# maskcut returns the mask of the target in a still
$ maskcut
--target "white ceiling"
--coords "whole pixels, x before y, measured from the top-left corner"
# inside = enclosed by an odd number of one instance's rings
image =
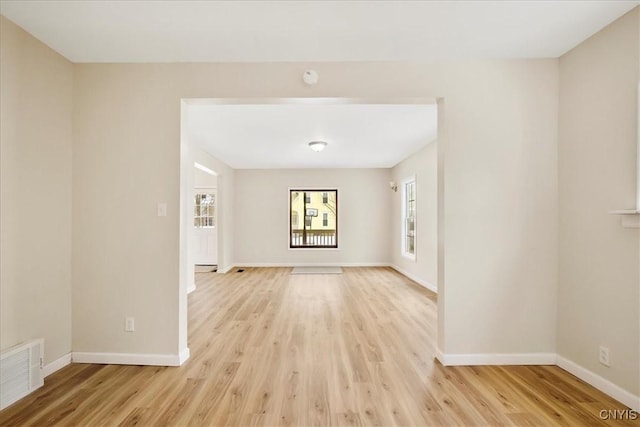
[[[436,104],[410,105],[386,104],[352,104],[318,103],[310,100],[309,103],[248,105],[187,104],[186,128],[188,139],[235,169],[258,168],[384,168],[391,167],[434,140],[437,132],[437,108]],[[312,152],[308,146],[308,141],[321,140],[329,143],[323,152]]]
[[[640,1],[595,0],[583,1],[182,1],[34,0],[0,0],[0,12],[70,60],[76,62],[208,62],[295,61],[423,61],[438,59],[524,58],[558,57],[637,5]],[[208,105],[200,103],[188,105],[188,136],[211,153],[235,168],[354,167],[391,167],[435,138],[436,114],[435,105],[355,105],[351,104]],[[310,152],[306,142],[316,139],[325,140],[330,144],[323,153]]]
[[[70,60],[76,62],[208,62],[261,61],[368,61],[427,60],[451,58],[523,58],[558,57],[635,6],[639,1],[596,0],[584,1],[337,1],[140,1],[75,0],[69,1],[1,0],[0,12]]]

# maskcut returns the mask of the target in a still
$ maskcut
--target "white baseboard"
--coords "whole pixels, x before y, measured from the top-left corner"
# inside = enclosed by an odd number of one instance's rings
[[[63,368],[71,363],[72,355],[71,353],[68,353],[44,366],[42,371],[44,378],[54,373]]]
[[[410,273],[395,265],[391,264],[389,266],[401,274],[429,290],[437,294],[437,286],[434,285]]]
[[[183,365],[189,358],[190,356],[190,349],[187,347],[180,352],[179,357],[179,366]]]
[[[295,262],[273,263],[248,262],[244,263],[236,263],[236,267],[253,267],[257,268],[264,267],[388,267],[389,263],[367,262],[357,262],[353,263],[349,262],[348,263],[342,262]]]
[[[558,355],[555,363],[561,368],[572,374],[599,390],[634,410],[640,412],[640,397],[633,394],[602,377],[568,359]]]
[[[141,354],[119,353],[76,352],[72,352],[72,363],[112,364],[135,365],[166,366],[180,366],[189,355],[187,348],[186,350],[186,357],[183,361],[185,354],[170,354]]]
[[[196,286],[195,283],[191,283],[187,289],[187,294],[189,294],[196,290]]]
[[[444,354],[440,349],[436,349],[435,352],[436,359],[444,366],[464,366],[487,365],[555,365],[574,375],[599,390],[632,409],[632,410],[640,412],[640,396],[637,396],[587,369],[565,358],[554,353],[497,354]]]
[[[219,267],[217,271],[217,273],[218,273],[222,274],[227,273],[235,267],[235,264],[231,264],[231,265],[224,267]]]
[[[556,365],[556,355],[553,353],[527,353],[487,354],[451,354],[441,353],[438,349],[436,356],[444,366],[464,366],[487,365]]]

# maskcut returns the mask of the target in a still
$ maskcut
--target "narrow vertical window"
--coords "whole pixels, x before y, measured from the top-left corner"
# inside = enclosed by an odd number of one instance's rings
[[[323,192],[322,195],[322,202],[323,204],[327,204],[328,202],[328,194],[327,192]]]
[[[403,202],[402,247],[402,255],[408,258],[415,260],[416,252],[416,185],[415,178],[411,178],[404,181],[402,187]]]
[[[326,213],[323,213],[323,227],[327,227],[328,225],[328,213],[324,212]]]

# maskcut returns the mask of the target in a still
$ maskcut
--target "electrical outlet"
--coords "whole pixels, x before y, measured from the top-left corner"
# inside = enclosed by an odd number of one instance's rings
[[[604,365],[606,366],[610,366],[610,353],[609,348],[600,345],[599,350],[599,362]]]
[[[135,318],[133,317],[126,317],[125,320],[125,331],[128,332],[134,332],[135,330]]]

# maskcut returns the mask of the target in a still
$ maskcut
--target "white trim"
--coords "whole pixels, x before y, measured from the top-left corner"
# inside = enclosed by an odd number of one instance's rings
[[[481,354],[448,354],[440,352],[437,356],[444,366],[465,366],[488,365],[556,365],[556,353],[511,353],[501,354],[497,353]]]
[[[228,105],[265,104],[283,105],[295,104],[302,105],[365,104],[408,104],[433,105],[437,103],[438,98],[428,97],[276,97],[240,98],[226,97],[218,98],[181,98],[181,101],[187,105],[217,105],[224,104]]]
[[[640,396],[635,395],[587,369],[561,356],[550,353],[508,354],[444,354],[440,349],[435,348],[435,357],[443,366],[498,365],[556,365],[632,409],[640,412]],[[190,356],[190,348],[185,348],[177,358],[178,364],[174,363],[176,356],[168,355],[105,353],[91,353],[77,352],[69,353],[43,367],[43,376],[47,377],[70,364],[73,358],[73,363],[124,364],[174,366],[181,366]]]
[[[217,273],[218,273],[222,274],[227,273],[231,270],[237,265],[234,264],[230,264],[229,266],[223,267],[218,268]]]
[[[185,354],[142,354],[120,353],[79,352],[72,352],[72,363],[106,364],[139,365],[162,366],[180,366],[182,358]]]
[[[260,262],[256,263],[248,262],[246,263],[236,263],[235,266],[239,268],[246,267],[253,267],[257,268],[264,267],[320,267],[324,266],[329,267],[389,267],[389,263],[383,262],[317,262],[313,263],[305,262],[292,262],[274,263]]]
[[[395,265],[391,264],[390,267],[398,272],[427,289],[437,294],[438,293],[437,286],[434,285],[410,273]]]
[[[179,365],[181,366],[189,359],[190,355],[190,349],[187,347],[180,352],[179,357]]]
[[[606,379],[571,361],[559,355],[552,353],[495,354],[446,354],[436,347],[435,356],[443,366],[464,366],[487,365],[555,365],[575,376],[635,411],[640,412],[640,396],[637,396]]]
[[[68,353],[44,366],[42,371],[43,373],[43,377],[47,377],[52,374],[65,367],[71,363],[72,355],[71,353]]]
[[[189,294],[196,290],[196,286],[195,283],[191,283],[187,289],[187,294]]]
[[[637,396],[602,377],[587,369],[557,354],[556,364],[561,368],[579,378],[599,390],[634,410],[640,412],[640,396]]]

